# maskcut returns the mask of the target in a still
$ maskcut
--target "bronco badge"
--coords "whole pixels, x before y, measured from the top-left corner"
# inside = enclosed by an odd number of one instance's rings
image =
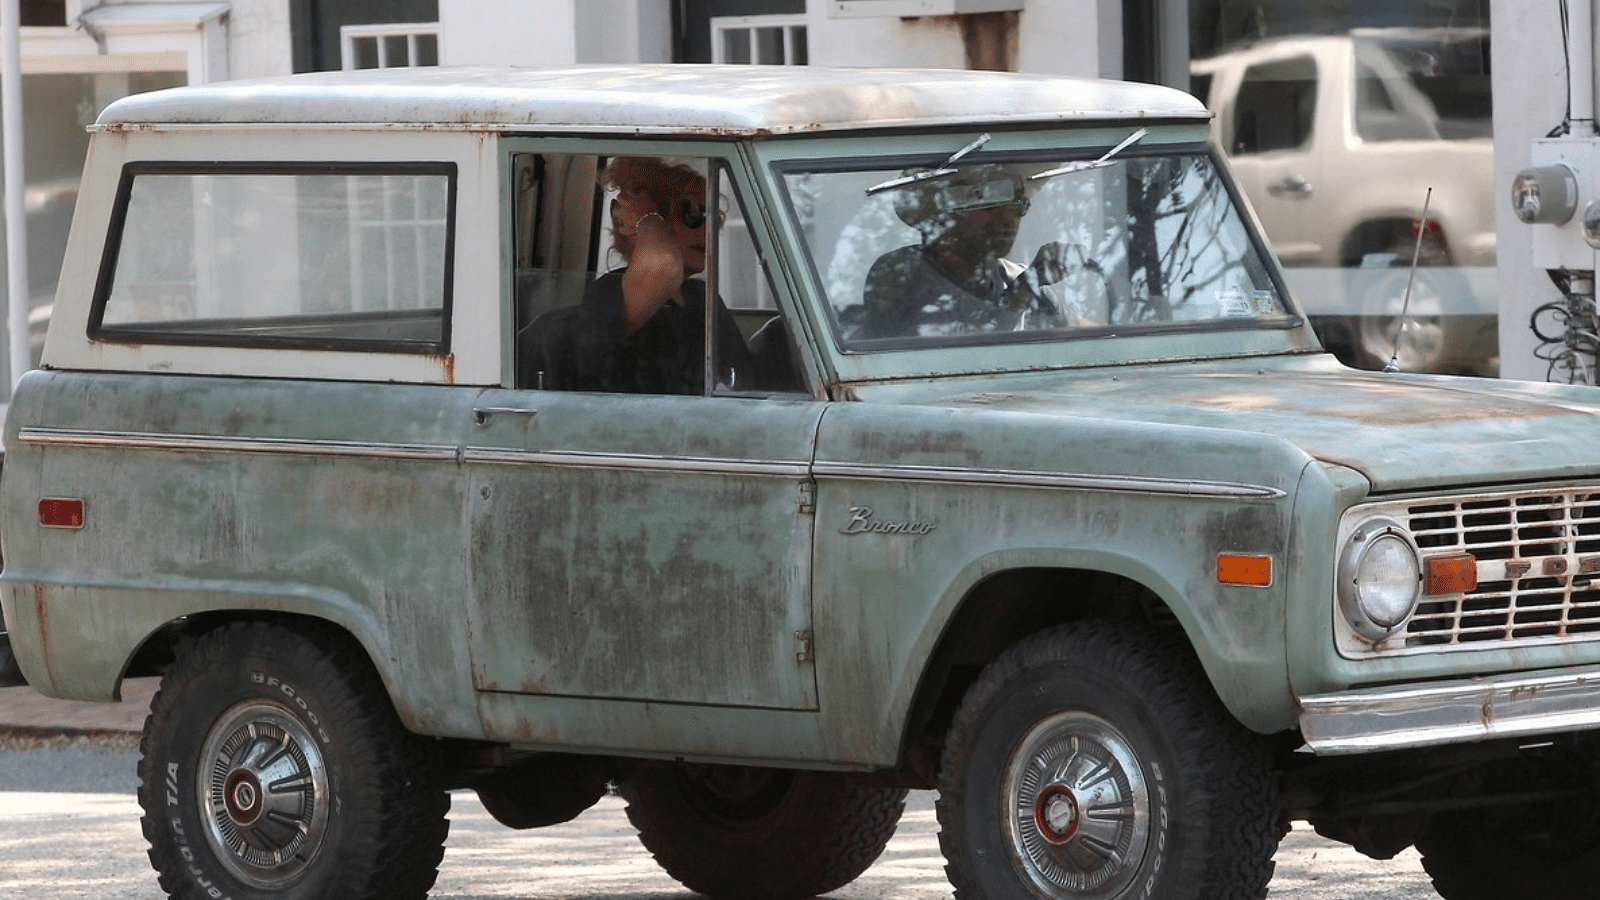
[[[895,534],[926,535],[935,530],[937,524],[929,522],[902,522],[873,519],[873,510],[869,507],[850,507],[850,520],[839,532],[846,535],[867,534]]]

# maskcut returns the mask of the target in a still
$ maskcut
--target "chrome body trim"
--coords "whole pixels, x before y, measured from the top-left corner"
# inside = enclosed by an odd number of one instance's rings
[[[1300,728],[1307,745],[1318,755],[1335,755],[1432,746],[1584,730],[1600,727],[1600,666],[1585,666],[1422,685],[1375,688],[1300,698]]]
[[[649,471],[697,472],[806,479],[813,478],[875,479],[945,484],[990,485],[1133,493],[1240,500],[1269,501],[1286,497],[1284,490],[1252,484],[1171,479],[914,466],[878,466],[843,463],[810,463],[806,461],[761,460],[530,450],[477,446],[458,447],[446,444],[418,444],[106,431],[29,427],[19,430],[19,441],[40,446],[98,447],[204,453],[227,452],[417,460],[446,460],[495,465],[535,465]]]
[[[990,485],[1067,489],[1245,500],[1276,500],[1286,496],[1286,492],[1275,488],[1251,484],[1174,479],[1097,475],[1064,474],[1041,472],[910,466],[877,466],[818,462],[812,469],[817,477],[900,480],[947,484]]]
[[[809,464],[803,461],[772,461],[550,451],[535,451],[475,446],[463,448],[447,444],[416,444],[149,433],[25,427],[18,432],[20,441],[38,446],[97,447],[200,453],[228,452],[312,456],[328,456],[481,463],[496,465],[535,465],[768,476],[801,479],[809,479]]]
[[[575,451],[543,451],[470,446],[463,450],[462,459],[466,462],[496,465],[532,465],[595,469],[612,469],[642,471],[666,471],[682,473],[705,473],[809,479],[811,466],[805,461],[753,460],[726,458],[677,457],[649,455],[588,453]]]
[[[1279,500],[1286,494],[1277,488],[1197,480],[1107,476],[1081,476],[996,469],[959,469],[930,466],[867,466],[850,463],[811,463],[801,460],[738,460],[700,456],[659,456],[628,453],[588,453],[565,450],[520,450],[503,447],[455,447],[449,444],[382,444],[360,440],[284,439],[280,437],[245,437],[55,428],[25,428],[18,432],[18,440],[41,447],[99,447],[191,453],[272,453],[295,456],[364,456],[378,460],[441,460],[507,466],[567,466],[571,468],[690,472],[808,479],[813,478],[911,480],[932,484],[1000,485],[1182,496],[1206,496],[1220,500]]]
[[[20,442],[45,447],[99,447],[118,450],[143,449],[195,453],[214,453],[229,452],[303,456],[363,457],[383,459],[455,461],[458,456],[457,446],[446,444],[417,444],[282,438],[258,438],[193,434],[168,434],[25,427],[18,432]]]

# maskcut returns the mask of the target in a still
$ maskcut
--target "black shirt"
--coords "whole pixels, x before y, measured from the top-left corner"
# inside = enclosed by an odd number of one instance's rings
[[[669,300],[633,334],[624,337],[622,278],[624,269],[603,274],[587,288],[581,305],[568,316],[573,363],[570,384],[548,385],[567,389],[631,393],[704,395],[704,333],[705,283],[691,278],[683,283],[683,306]],[[721,383],[737,388],[750,379],[752,368],[748,350],[733,318],[719,299],[717,303],[716,330],[717,369]]]

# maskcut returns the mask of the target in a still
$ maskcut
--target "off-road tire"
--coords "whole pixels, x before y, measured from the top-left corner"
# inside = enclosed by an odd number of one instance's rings
[[[433,884],[443,853],[449,803],[432,743],[404,730],[377,675],[359,646],[341,632],[312,623],[249,622],[227,625],[185,644],[163,679],[144,728],[139,769],[143,829],[161,885],[174,900],[327,900],[422,900]]]
[[[1229,717],[1186,644],[1133,625],[1087,621],[1065,625],[1022,641],[991,663],[967,692],[952,723],[939,778],[940,840],[957,900],[1257,900],[1265,896],[1282,830],[1265,744]]]
[[[848,776],[814,772],[680,764],[640,766],[621,787],[628,814],[643,843],[666,872],[689,889],[716,900],[797,900],[833,891],[853,881],[875,861],[893,835],[904,807],[905,790],[867,786]]]
[[[8,635],[4,628],[4,624],[0,621],[0,687],[7,686],[21,686],[27,683],[21,671],[9,641]]]

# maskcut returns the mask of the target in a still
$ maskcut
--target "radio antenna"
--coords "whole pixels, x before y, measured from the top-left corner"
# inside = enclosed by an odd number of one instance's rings
[[[1416,230],[1416,240],[1400,313],[1396,323],[1391,358],[1382,371],[1389,373],[1396,373],[1400,371],[1398,361],[1399,346],[1408,312],[1412,289],[1419,264],[1423,239],[1429,227],[1428,213],[1431,202],[1432,187],[1428,187],[1421,215]]]

